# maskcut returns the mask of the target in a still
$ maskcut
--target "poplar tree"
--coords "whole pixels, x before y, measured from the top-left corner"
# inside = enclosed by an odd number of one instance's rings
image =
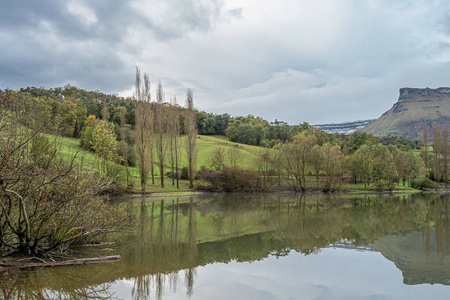
[[[433,127],[433,149],[434,153],[433,160],[433,168],[434,180],[439,183],[441,178],[440,165],[441,144],[441,133],[439,125],[435,124]]]
[[[428,126],[426,122],[424,122],[423,130],[422,143],[422,149],[421,153],[422,159],[424,163],[426,172],[426,177],[429,177],[429,172],[428,174],[429,166],[429,153],[428,149],[429,141],[429,135],[428,130],[429,132]]]
[[[161,82],[159,82],[156,94],[155,113],[155,129],[156,139],[155,139],[157,158],[158,156],[158,164],[160,172],[160,179],[161,187],[164,187],[165,161],[166,149],[166,141],[165,137],[167,129],[164,111],[164,106],[163,102],[164,98],[164,94]]]
[[[178,163],[181,154],[180,151],[181,150],[180,143],[180,132],[179,111],[177,106],[176,95],[171,100],[171,105],[169,108],[168,124],[169,146],[169,150],[170,154],[169,156],[171,165],[172,181],[172,185],[175,185],[175,179],[177,183],[177,188],[179,188]]]
[[[193,94],[189,88],[187,91],[186,105],[187,107],[185,111],[185,132],[187,136],[186,146],[185,144],[187,155],[188,165],[187,169],[188,173],[188,177],[190,182],[189,186],[192,190],[196,174],[197,152],[197,144],[196,146],[198,132],[197,127],[196,113],[194,109]]]
[[[139,68],[136,67],[135,99],[137,100],[135,111],[135,140],[141,184],[142,191],[145,192],[146,180],[147,182],[149,171],[153,164],[153,156],[152,152],[153,146],[153,118],[151,109],[150,84],[148,76],[145,72],[142,81]]]
[[[444,182],[445,186],[447,186],[448,180],[448,162],[449,142],[448,140],[449,136],[448,132],[448,128],[449,127],[445,126],[442,131],[442,135],[441,142],[442,140],[441,148],[443,160],[443,172]]]

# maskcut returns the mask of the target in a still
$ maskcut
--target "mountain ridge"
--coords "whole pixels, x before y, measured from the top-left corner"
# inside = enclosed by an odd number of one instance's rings
[[[362,129],[365,132],[380,136],[391,136],[404,137],[413,140],[421,139],[423,135],[424,124],[428,124],[430,139],[433,135],[433,128],[438,125],[442,128],[450,128],[450,87],[428,88],[412,88],[406,87],[399,89],[399,98],[392,108],[384,113],[372,123]]]

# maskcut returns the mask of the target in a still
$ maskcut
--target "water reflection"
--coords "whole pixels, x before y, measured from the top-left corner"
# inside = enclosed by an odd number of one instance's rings
[[[122,237],[120,242],[112,249],[95,250],[98,256],[109,251],[122,255],[121,262],[86,266],[61,268],[4,274],[0,286],[0,298],[13,299],[57,298],[96,299],[126,298],[139,299],[164,299],[168,293],[192,297],[196,295],[195,283],[198,279],[199,268],[216,263],[245,262],[261,261],[270,257],[284,257],[296,252],[307,256],[337,247],[336,242],[342,247],[361,251],[376,250],[398,267],[402,273],[405,284],[435,283],[450,285],[450,246],[449,195],[436,194],[405,196],[387,196],[367,195],[348,197],[325,196],[247,195],[240,195],[220,195],[158,200],[150,199],[133,200],[136,229],[133,233]],[[121,295],[116,286],[118,282],[133,284],[128,296]]]

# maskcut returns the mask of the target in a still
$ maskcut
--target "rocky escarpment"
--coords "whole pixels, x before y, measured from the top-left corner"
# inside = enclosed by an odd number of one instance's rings
[[[398,136],[410,139],[421,139],[423,135],[423,128],[425,123],[429,126],[429,137],[432,138],[433,128],[437,125],[443,128],[450,128],[450,87],[442,87],[437,89],[425,88],[401,88],[399,92],[399,98],[392,108],[386,112],[372,123],[362,130],[366,132],[381,136]]]
[[[337,123],[327,124],[319,124],[313,125],[313,126],[322,130],[328,133],[338,133],[349,134],[355,131],[361,130],[363,128],[372,123],[375,119],[371,119],[369,120],[365,120],[350,122]]]

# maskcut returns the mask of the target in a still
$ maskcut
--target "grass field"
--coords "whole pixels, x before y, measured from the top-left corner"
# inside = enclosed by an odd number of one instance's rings
[[[224,137],[210,136],[199,136],[197,140],[197,146],[198,150],[197,159],[197,169],[199,170],[203,167],[210,170],[211,162],[211,154],[215,148],[222,148],[226,154],[228,150],[233,147],[237,147],[240,152],[239,166],[246,169],[254,169],[253,162],[255,155],[260,149],[259,147],[239,144],[228,141]],[[76,138],[62,137],[52,137],[58,140],[61,144],[60,152],[65,158],[70,158],[77,152],[77,161],[95,169],[99,168],[101,160],[97,155],[80,147],[80,140]],[[189,185],[188,181],[180,180],[180,189],[176,189],[172,184],[172,178],[165,177],[165,189],[160,187],[159,169],[155,161],[155,174],[157,175],[155,179],[155,185],[151,185],[151,178],[148,184],[147,192],[159,193],[168,192],[189,191]],[[139,172],[137,167],[130,167],[129,170],[131,177],[132,186],[132,191],[138,192],[140,188]],[[180,168],[187,165],[187,157],[183,146]],[[117,165],[123,172],[125,175],[125,167]],[[120,188],[125,188],[126,184],[124,181]],[[165,170],[170,172],[170,166]]]

